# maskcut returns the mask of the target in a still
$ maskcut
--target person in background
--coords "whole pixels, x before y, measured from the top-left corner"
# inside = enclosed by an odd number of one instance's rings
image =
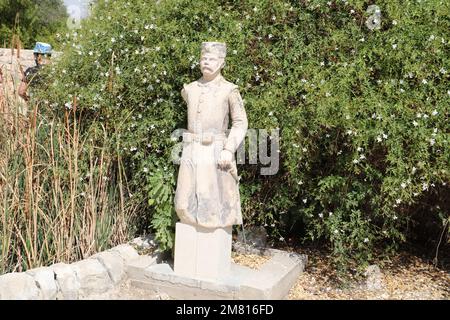
[[[22,77],[18,92],[18,93],[25,101],[29,101],[29,96],[27,92],[29,87],[32,86],[39,85],[40,80],[39,75],[39,71],[44,65],[49,64],[52,52],[52,48],[50,44],[45,43],[41,42],[36,42],[34,49],[34,57],[36,65],[33,67],[28,67],[24,73],[22,73]]]

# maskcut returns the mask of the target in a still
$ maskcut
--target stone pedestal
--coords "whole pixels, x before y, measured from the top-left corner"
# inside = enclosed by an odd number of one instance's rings
[[[176,225],[174,267],[174,273],[180,276],[197,279],[206,279],[215,280],[222,279],[228,276],[230,272],[231,262],[232,227],[220,228],[206,228],[178,222]]]

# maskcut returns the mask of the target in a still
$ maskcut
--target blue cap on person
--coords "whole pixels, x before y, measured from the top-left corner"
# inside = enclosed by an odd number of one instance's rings
[[[45,54],[51,54],[52,52],[52,48],[50,44],[41,42],[36,42],[34,49],[34,53]]]

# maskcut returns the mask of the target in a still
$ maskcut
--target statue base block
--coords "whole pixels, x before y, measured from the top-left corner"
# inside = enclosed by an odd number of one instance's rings
[[[231,263],[229,274],[215,279],[205,279],[183,276],[176,273],[170,263],[164,263],[142,266],[140,270],[133,269],[133,273],[128,273],[132,286],[148,290],[152,293],[165,294],[174,299],[190,299],[194,300],[205,299],[210,300],[214,299],[253,300],[262,300],[283,299],[288,295],[289,291],[305,268],[307,261],[307,256],[273,249],[266,249],[264,255],[270,256],[270,259],[257,270]]]
[[[206,228],[178,222],[176,225],[175,242],[175,249],[174,272],[179,276],[202,279],[216,280],[222,277],[226,277],[230,273],[232,238],[232,227],[220,228]]]

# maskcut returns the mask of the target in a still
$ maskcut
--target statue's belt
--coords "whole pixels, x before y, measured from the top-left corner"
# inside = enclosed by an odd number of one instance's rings
[[[187,132],[183,132],[183,141],[186,142],[198,142],[205,145],[208,145],[215,141],[221,141],[226,140],[227,137],[226,137],[225,133],[216,134],[207,132],[199,134]]]

